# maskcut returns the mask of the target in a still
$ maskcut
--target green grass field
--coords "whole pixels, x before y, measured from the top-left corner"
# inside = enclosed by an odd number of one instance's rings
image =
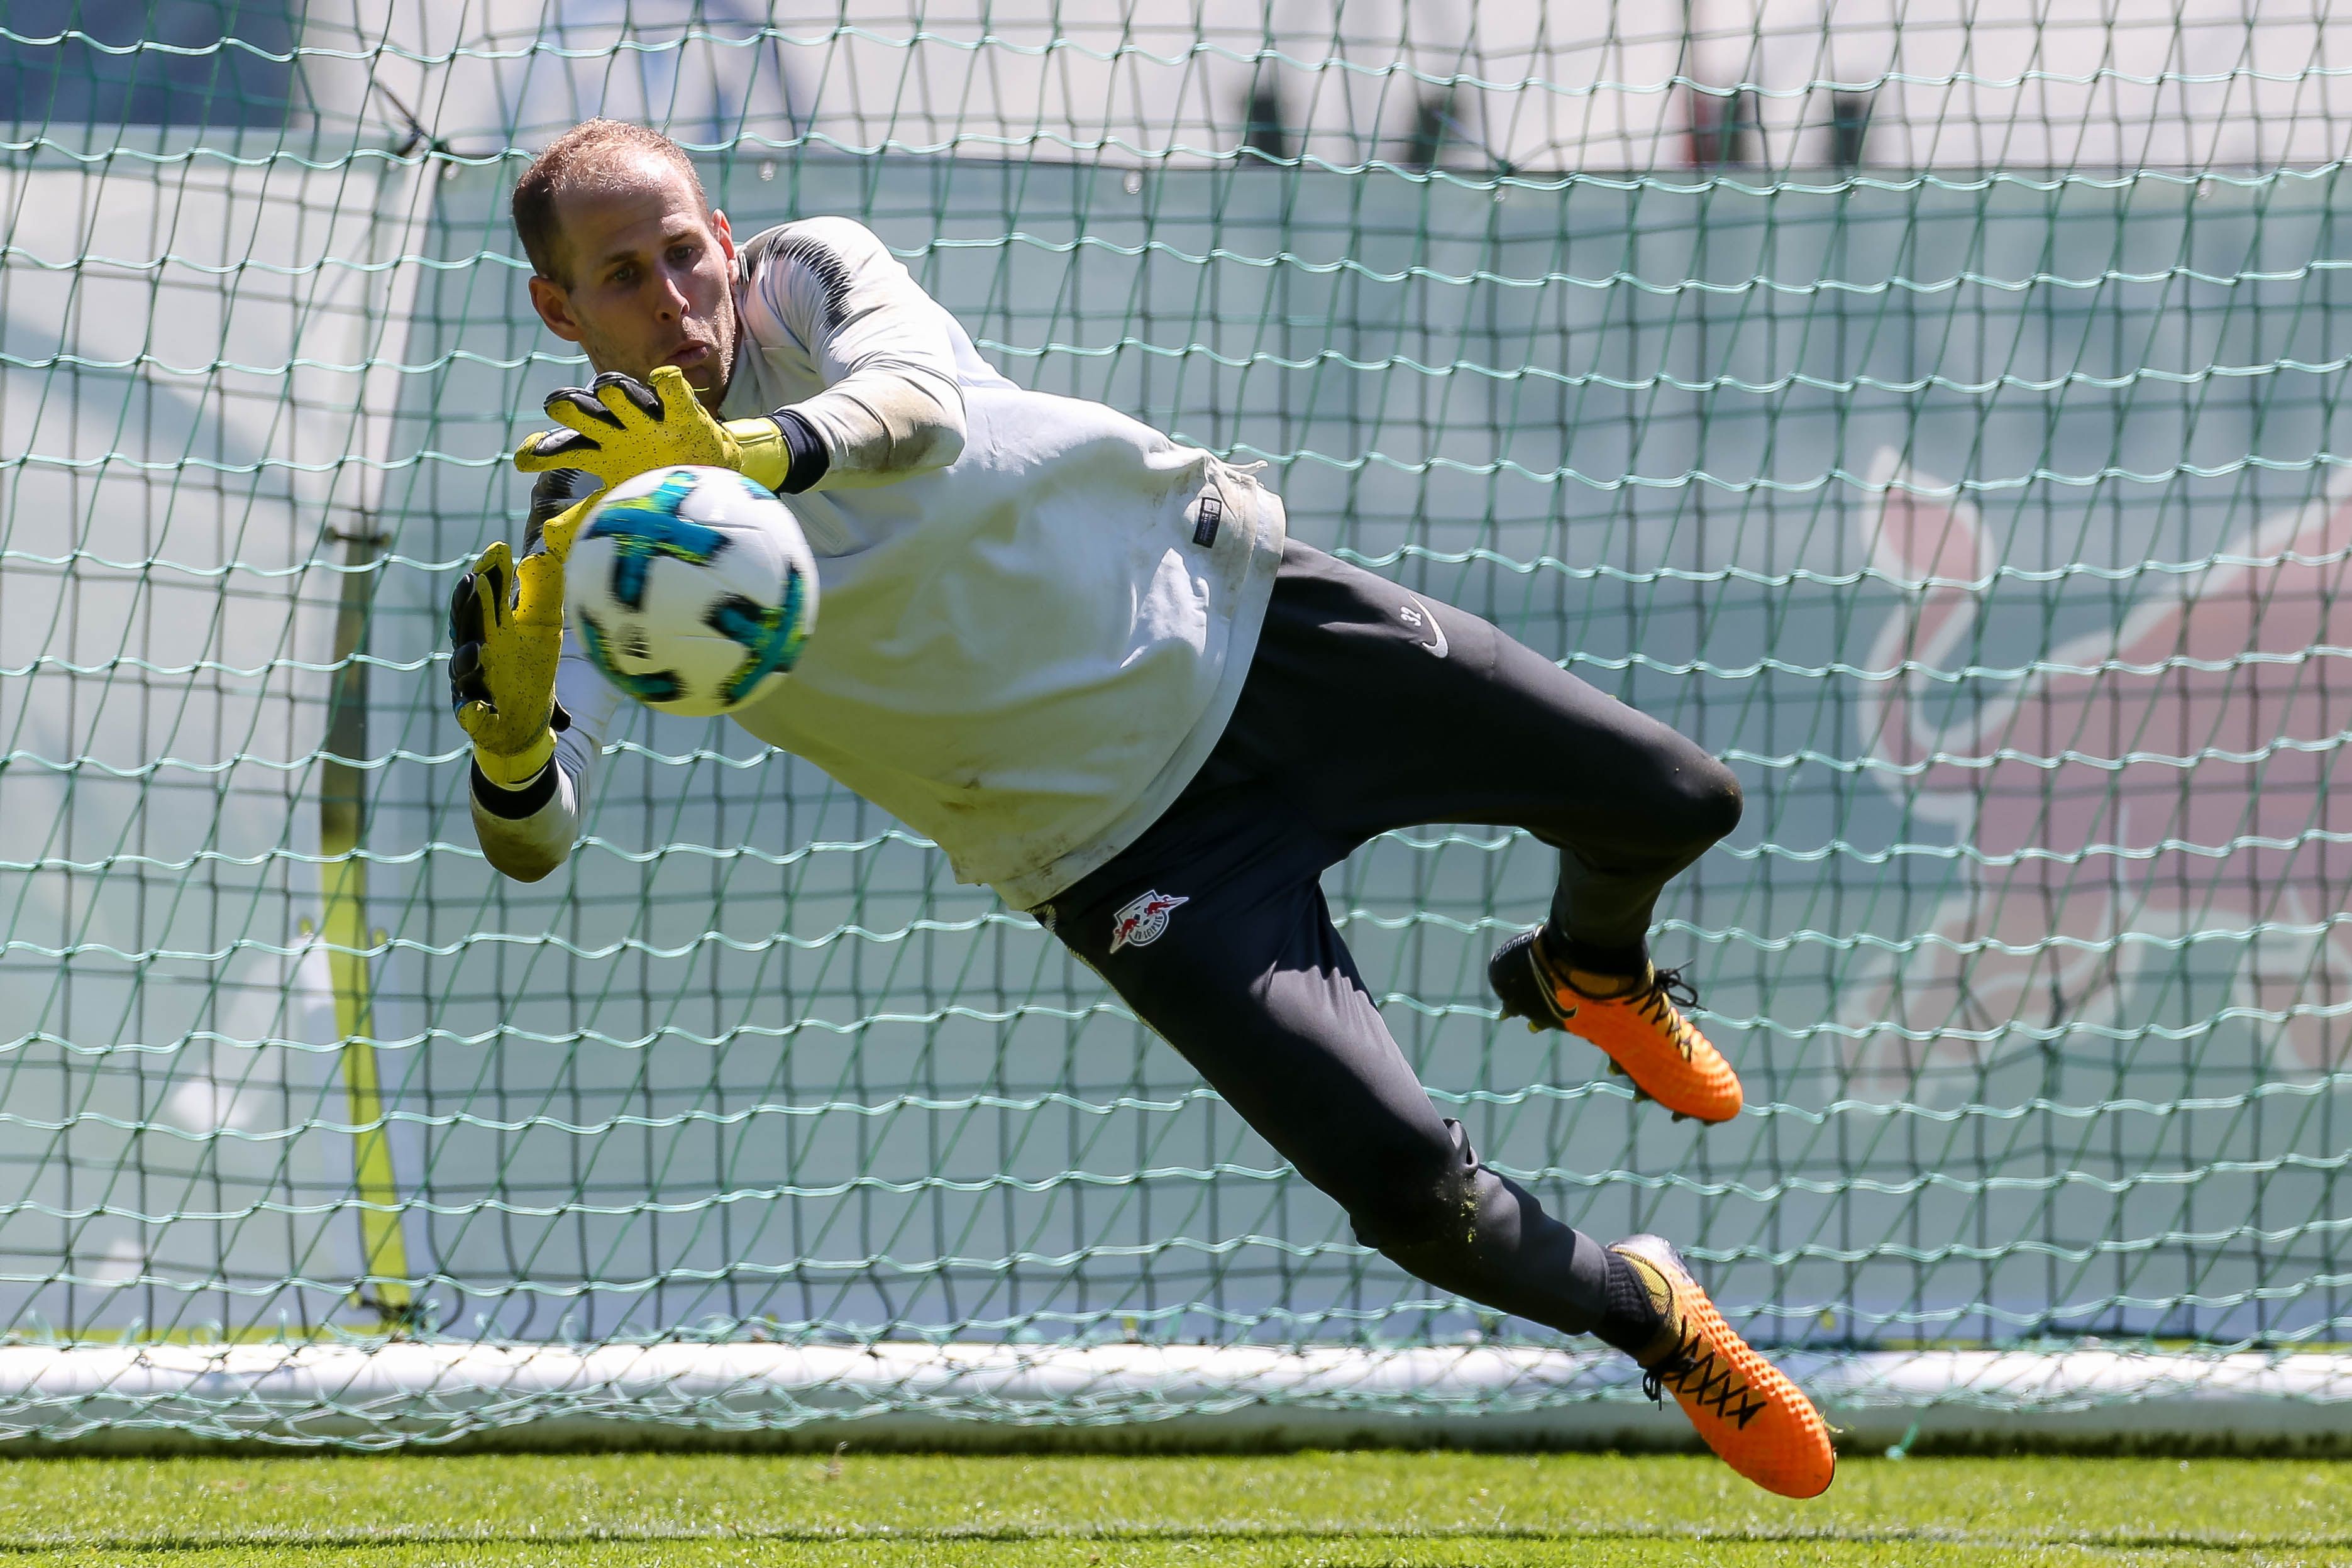
[[[824,1458],[710,1456],[26,1459],[0,1465],[0,1544],[15,1563],[337,1565],[769,1563],[1011,1568],[1042,1564],[1294,1564],[1329,1568],[1607,1568],[1640,1564],[2192,1564],[2352,1563],[2352,1462],[2207,1459],[1850,1460],[1828,1497],[1804,1505],[1768,1498],[1707,1458],[1379,1453],[1223,1458],[867,1458],[850,1451],[835,1468]]]

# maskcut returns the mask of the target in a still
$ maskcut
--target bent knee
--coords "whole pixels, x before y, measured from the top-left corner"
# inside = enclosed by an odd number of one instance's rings
[[[1736,773],[1721,760],[1709,756],[1695,782],[1687,809],[1696,836],[1711,844],[1725,837],[1737,829],[1744,812],[1744,792]]]
[[[1657,818],[1657,837],[1685,847],[1694,856],[1729,835],[1738,826],[1744,812],[1744,793],[1736,773],[1721,761],[1693,745],[1664,773],[1651,796]]]
[[[1444,1141],[1412,1152],[1410,1157],[1382,1161],[1383,1179],[1373,1187],[1348,1194],[1345,1203],[1358,1240],[1411,1267],[1414,1261],[1475,1248],[1482,1213],[1482,1172],[1459,1124],[1448,1120]]]

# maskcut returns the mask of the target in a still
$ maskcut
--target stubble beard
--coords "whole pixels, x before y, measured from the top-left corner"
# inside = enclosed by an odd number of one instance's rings
[[[707,391],[689,383],[698,400],[715,416],[730,385],[740,336],[740,321],[730,289],[714,325],[712,354],[705,364],[715,366],[713,385]],[[641,382],[647,382],[662,361],[641,364],[625,364],[622,355],[614,352],[610,341],[596,333],[583,333],[581,345],[593,371],[600,374],[621,369]]]

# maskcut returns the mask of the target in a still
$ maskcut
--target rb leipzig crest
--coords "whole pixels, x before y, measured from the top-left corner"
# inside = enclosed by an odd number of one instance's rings
[[[1155,890],[1148,891],[1120,908],[1114,915],[1114,927],[1109,951],[1115,952],[1129,946],[1139,947],[1153,942],[1166,931],[1171,911],[1190,900],[1186,896],[1168,895]]]

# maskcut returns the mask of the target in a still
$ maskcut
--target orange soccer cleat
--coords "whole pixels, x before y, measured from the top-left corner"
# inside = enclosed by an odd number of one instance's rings
[[[1712,1123],[1737,1117],[1745,1100],[1736,1071],[1676,1005],[1696,1005],[1696,998],[1677,971],[1649,970],[1646,977],[1621,992],[1596,995],[1582,988],[1545,952],[1539,927],[1512,939],[1495,952],[1489,965],[1489,982],[1503,1004],[1503,1016],[1526,1016],[1531,1028],[1557,1026],[1599,1047],[1645,1098],[1653,1099],[1676,1115]]]
[[[1664,1325],[1648,1351],[1636,1358],[1645,1370],[1644,1392],[1661,1402],[1669,1390],[1710,1448],[1743,1477],[1770,1491],[1798,1500],[1818,1496],[1831,1485],[1836,1462],[1826,1426],[1810,1399],[1727,1325],[1670,1243],[1654,1235],[1640,1235],[1614,1243],[1610,1250],[1626,1260],[1650,1294]]]

